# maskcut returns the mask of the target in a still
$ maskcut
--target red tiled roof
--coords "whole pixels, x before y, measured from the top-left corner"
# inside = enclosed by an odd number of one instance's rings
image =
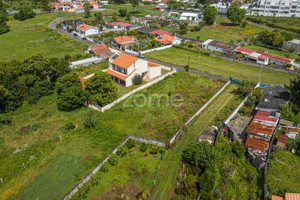
[[[161,65],[154,64],[156,63],[148,62],[148,67],[159,67]]]
[[[127,44],[132,44],[136,43],[133,39],[132,41],[132,37],[128,36],[119,36],[121,37],[117,37],[113,38],[117,43],[122,45]]]
[[[244,52],[250,54],[256,51],[249,49],[241,47],[237,49],[236,51],[240,53]]]
[[[285,200],[300,200],[300,193],[285,193]]]
[[[90,47],[91,51],[96,55],[104,54],[105,53],[109,53],[111,52],[109,48],[108,49],[107,45],[103,44],[97,44],[99,45],[91,46]]]
[[[229,48],[231,47],[231,45],[218,42],[215,44],[217,45]]]
[[[267,151],[269,144],[268,142],[257,138],[252,137],[254,138],[252,138],[248,137],[246,142],[245,145],[247,148],[260,150],[263,151]]]
[[[163,35],[161,39],[155,38],[155,40],[156,40],[162,44],[166,44],[164,45],[168,44],[171,44],[175,39],[175,37],[173,36],[167,35]]]
[[[110,58],[110,61],[111,63],[127,69],[128,68],[135,62],[139,59],[138,58],[125,54],[118,52],[118,57],[114,59]]]
[[[83,24],[79,26],[76,28],[82,31],[84,31],[90,28],[97,28],[86,24]]]
[[[123,80],[125,80],[133,74],[136,70],[136,69],[132,71],[129,75],[123,75],[119,73],[109,69],[107,69],[106,72],[107,72],[113,76],[117,77]]]
[[[277,122],[278,120],[278,118],[274,117],[270,117],[270,112],[268,112],[258,111],[254,118],[254,120],[259,120],[269,122]]]
[[[117,24],[115,23],[107,23],[104,25],[109,26],[113,26]]]
[[[272,199],[270,200],[284,200],[284,197],[281,197],[272,195]]]
[[[271,57],[269,58],[275,60],[286,63],[290,63],[294,60],[289,58],[288,58],[272,54],[261,51],[256,51],[256,52],[268,57]]]
[[[277,140],[277,142],[285,143],[285,145],[288,139],[288,136],[281,134],[279,134]]]
[[[164,36],[162,35],[167,35],[171,36],[174,34],[160,30],[156,30],[149,33],[152,34],[161,35]]]
[[[273,132],[274,132],[276,127],[274,126],[267,125],[259,122],[253,121],[249,124],[249,125],[245,131],[246,133],[250,133],[256,135],[267,135],[272,136]]]
[[[94,1],[89,1],[89,4],[92,5],[98,5],[98,3]]]
[[[122,22],[118,22],[114,24],[122,26],[127,27],[132,26],[132,24]]]
[[[258,58],[265,60],[271,58],[269,57],[264,55],[260,55]]]

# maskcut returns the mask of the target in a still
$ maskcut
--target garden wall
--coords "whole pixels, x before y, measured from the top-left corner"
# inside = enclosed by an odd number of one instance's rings
[[[135,141],[139,143],[144,142],[144,143],[162,147],[165,147],[165,143],[164,142],[150,139],[147,139],[142,137],[130,135],[128,135],[125,139],[112,150],[104,159],[99,162],[95,168],[93,168],[91,172],[87,175],[61,200],[66,200],[71,198],[79,189],[79,188],[83,186],[83,184],[90,180],[94,174],[96,174],[100,169],[103,164],[109,160],[110,156],[111,156],[116,153],[119,147],[124,144],[129,140],[127,139],[134,139]]]
[[[147,50],[141,51],[139,52],[142,54],[148,53],[150,52],[162,50],[167,49],[172,47],[172,45],[168,45],[160,47],[159,47]],[[138,52],[127,49],[125,49],[125,53],[126,52],[133,54],[138,55]]]

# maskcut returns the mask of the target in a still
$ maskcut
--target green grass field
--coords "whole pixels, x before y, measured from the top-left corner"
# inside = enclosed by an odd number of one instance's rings
[[[14,59],[23,59],[39,53],[48,57],[63,57],[67,54],[71,55],[80,54],[84,54],[83,49],[88,46],[62,35],[53,30],[48,29],[48,25],[57,17],[55,14],[45,14],[41,15],[37,15],[35,18],[24,21],[20,21],[14,20],[11,17],[7,24],[10,26],[10,32],[0,35],[0,61],[8,61]]]
[[[94,117],[97,123],[94,128],[88,129],[83,127],[83,120],[85,115],[90,109],[85,107],[69,112],[62,112],[58,110],[55,101],[55,95],[44,97],[36,104],[32,105],[25,104],[14,112],[6,114],[13,122],[9,125],[3,125],[0,130],[0,174],[6,185],[0,185],[0,199],[18,196],[23,199],[37,199],[42,197],[46,199],[60,199],[101,160],[110,151],[129,134],[138,135],[149,138],[159,139],[163,141],[170,138],[186,120],[208,100],[224,83],[219,81],[209,79],[205,77],[182,72],[170,76],[148,88],[137,93],[135,98],[128,98],[103,113],[94,111]],[[180,94],[184,99],[182,106],[178,107],[166,103],[169,95]],[[78,125],[77,130],[71,131],[64,130],[64,126],[68,121]],[[151,103],[141,106],[144,102],[144,97],[147,99],[151,98]],[[22,148],[25,144],[29,147],[26,150]],[[59,142],[61,134],[63,142]],[[20,153],[12,153],[19,149]],[[123,107],[124,103],[130,107]],[[158,95],[164,95],[160,99]],[[24,170],[22,163],[26,166]],[[161,105],[157,106],[160,101]]]
[[[207,26],[203,27],[200,31],[192,32],[190,32],[184,35],[183,36],[188,38],[202,40],[200,41],[205,41],[208,39],[213,39],[228,42],[236,42],[241,41],[245,39],[249,39],[253,36],[264,30],[264,29],[257,26],[252,25],[248,24],[246,28],[242,28],[239,26],[232,25],[232,24],[228,19],[222,18],[218,18],[216,19],[216,23],[215,25]]]
[[[274,158],[269,159],[268,167],[267,182],[269,194],[269,196],[274,195],[280,196],[283,197],[285,192],[294,193],[299,193],[300,191],[300,169],[299,167],[300,163],[300,159],[299,155],[296,155],[289,152],[285,151],[278,150]]]
[[[233,110],[240,102],[235,100],[241,98],[233,92],[237,87],[233,85],[229,85],[215,100],[211,102],[207,108],[194,120],[190,126],[188,126],[188,130],[183,136],[183,140],[176,142],[176,144],[169,152],[165,159],[164,164],[160,170],[160,176],[157,185],[154,189],[154,193],[150,199],[155,200],[169,199],[170,192],[176,182],[179,169],[180,168],[182,151],[192,142],[197,140],[200,135],[218,115],[223,114],[225,107],[229,105],[233,107]],[[226,114],[230,114],[231,110],[230,112]]]
[[[226,77],[231,77],[243,80],[251,81],[257,83],[259,78],[260,68],[247,65],[236,62],[229,61],[219,58],[212,57],[201,54],[200,57],[200,71],[212,74],[219,75]],[[190,68],[198,70],[199,57],[199,53],[176,48],[170,48],[164,50],[148,53],[146,55],[148,58],[180,66],[184,66],[188,64],[188,61],[190,57]],[[289,84],[290,80],[291,79],[297,76],[285,73],[284,73],[266,69],[262,69],[261,82],[265,84]]]

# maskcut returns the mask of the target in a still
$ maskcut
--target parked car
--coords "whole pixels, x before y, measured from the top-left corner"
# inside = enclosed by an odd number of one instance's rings
[[[142,54],[140,53],[136,56],[140,58],[144,58],[146,57]]]
[[[79,35],[77,33],[73,33],[73,34],[75,37]]]
[[[87,38],[86,37],[82,37],[83,40],[87,40]]]

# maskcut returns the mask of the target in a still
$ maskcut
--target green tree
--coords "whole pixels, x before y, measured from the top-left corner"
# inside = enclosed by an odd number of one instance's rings
[[[297,76],[297,78],[290,80],[290,85],[288,86],[286,86],[289,90],[291,94],[291,100],[296,106],[300,107],[300,76]]]
[[[232,150],[234,154],[236,154],[237,157],[241,158],[245,157],[246,150],[242,143],[238,142],[239,141],[234,141],[233,144]]]
[[[215,164],[208,168],[207,168],[203,174],[198,178],[199,187],[205,191],[208,192],[213,192],[216,187],[218,183],[220,178],[220,174],[216,164]]]
[[[280,113],[282,118],[290,121],[295,121],[295,115],[293,111],[292,107],[290,103],[286,104],[284,104],[280,106]]]
[[[251,107],[255,106],[257,102],[257,100],[256,96],[252,95],[251,96],[250,95],[245,103],[246,106]]]
[[[246,10],[245,9],[241,9],[239,6],[239,2],[237,1],[231,4],[227,10],[227,18],[235,24],[239,24],[241,25],[245,18],[246,12]]]
[[[126,15],[126,20],[131,20],[131,15],[132,14],[128,13]]]
[[[94,116],[94,112],[91,110],[89,110],[84,116],[84,126],[87,128],[91,128],[95,126],[96,125],[96,121]]]
[[[258,103],[263,97],[263,92],[260,87],[258,87],[254,89],[252,93],[256,98]]]
[[[132,81],[134,85],[138,85],[142,84],[143,80],[143,79],[142,75],[137,74],[133,77]]]
[[[188,30],[187,27],[187,25],[183,23],[179,25],[179,33],[182,35],[186,34]]]
[[[84,5],[84,10],[85,8],[84,14],[85,12],[84,17],[85,18],[89,18],[91,15],[90,9],[90,5],[88,1],[86,1]]]
[[[189,197],[193,199],[197,199],[196,198],[198,194],[197,183],[197,177],[192,175],[189,175],[181,182],[179,186],[176,190],[176,194],[182,195],[186,197]]]
[[[205,24],[209,25],[213,24],[216,18],[216,16],[218,13],[217,9],[215,7],[211,6],[207,6],[203,12],[203,20],[205,23]]]
[[[100,106],[104,106],[110,103],[116,99],[117,98],[118,90],[117,86],[114,83],[111,78],[111,77],[108,73],[100,71],[101,72],[95,73],[94,77],[89,78],[85,83],[86,88],[85,89],[88,99],[92,102]]]
[[[10,95],[8,90],[2,85],[0,85],[0,112],[4,112],[5,108],[5,104],[8,97]]]
[[[119,12],[121,17],[125,17],[127,14],[127,9],[126,8],[123,8],[119,9]]]
[[[0,11],[4,11],[2,12],[6,11],[6,7],[3,1],[1,0],[0,1]]]
[[[284,35],[283,37],[281,34],[275,34],[273,38],[272,45],[276,47],[281,47],[283,43],[283,41],[285,41]]]
[[[27,5],[22,5],[24,6],[21,6],[18,13],[14,14],[14,19],[16,19],[22,21],[27,19],[34,18],[36,15],[37,14],[33,11],[31,6]]]
[[[96,12],[98,13],[94,13],[95,20],[95,24],[97,24],[97,23],[102,25],[104,20],[103,17],[103,16],[102,12]]]
[[[112,16],[113,21],[115,21],[116,23],[117,19],[117,15],[115,11],[114,13],[113,11]]]
[[[184,66],[184,67],[187,73],[189,71],[190,67],[188,64]]]
[[[42,80],[44,81],[39,81],[35,82],[33,86],[31,87],[29,91],[28,96],[27,98],[29,103],[36,103],[41,97],[46,96],[53,94],[53,90],[54,84],[48,80]]]
[[[57,104],[59,109],[61,110],[68,111],[72,110],[81,106],[84,99],[83,97],[84,93],[83,94],[82,84],[77,74],[73,73],[71,73],[63,76],[64,77],[59,78],[55,86],[56,87],[57,95]]]
[[[40,2],[41,6],[40,6],[44,12],[51,12],[51,7],[49,5],[49,0],[41,0]]]
[[[7,24],[7,19],[5,15],[1,10],[0,13],[0,35],[5,33],[9,31],[9,28]]]

